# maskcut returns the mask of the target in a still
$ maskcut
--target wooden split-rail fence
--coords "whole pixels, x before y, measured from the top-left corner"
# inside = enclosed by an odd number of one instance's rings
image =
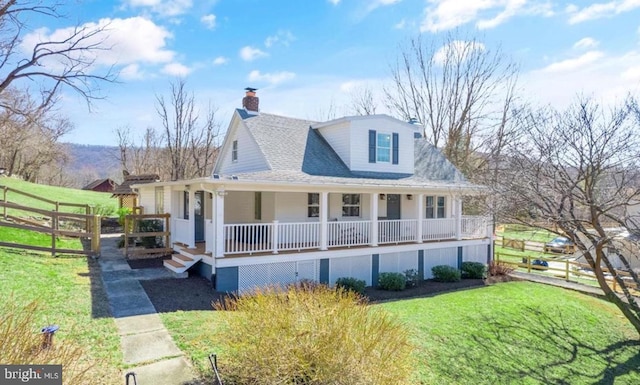
[[[62,254],[73,254],[99,256],[100,252],[101,219],[99,215],[93,215],[91,205],[63,202],[57,202],[6,186],[0,186],[2,193],[2,199],[0,199],[0,227],[4,227],[30,231],[51,236],[51,246],[38,246],[13,242],[0,241],[0,247],[6,247],[36,251],[49,252],[53,255]],[[90,239],[90,248],[81,250],[59,248],[57,240],[60,236]],[[52,205],[52,209],[48,210],[26,206],[11,202],[7,198],[9,192]],[[85,213],[74,213],[59,211],[63,208],[73,208]],[[16,212],[20,212],[26,215],[15,215]]]

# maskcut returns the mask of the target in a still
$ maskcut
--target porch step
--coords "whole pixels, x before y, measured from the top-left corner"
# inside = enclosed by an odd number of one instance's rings
[[[172,254],[172,259],[163,261],[164,267],[176,273],[180,274],[182,273],[186,273],[188,269],[194,265],[202,259],[203,255],[195,253],[199,252],[195,249],[188,249],[186,245],[174,244],[174,249],[177,253]]]

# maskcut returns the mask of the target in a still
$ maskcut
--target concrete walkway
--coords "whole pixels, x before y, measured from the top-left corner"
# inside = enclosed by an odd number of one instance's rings
[[[99,260],[103,285],[109,302],[109,306],[120,336],[125,365],[133,367],[125,371],[135,371],[138,385],[183,385],[200,383],[193,369],[172,339],[139,281],[151,279],[172,278],[173,274],[164,268],[131,270],[117,244],[120,234],[102,236],[101,256]]]

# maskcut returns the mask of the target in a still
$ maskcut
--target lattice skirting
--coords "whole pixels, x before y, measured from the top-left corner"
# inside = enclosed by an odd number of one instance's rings
[[[303,280],[308,280],[319,281],[319,260],[307,260],[309,261],[288,262],[284,262],[242,266],[238,267],[238,288],[241,293],[258,287],[273,286],[283,286]]]

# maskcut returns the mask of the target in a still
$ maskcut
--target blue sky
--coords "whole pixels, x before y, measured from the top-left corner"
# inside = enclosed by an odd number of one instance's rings
[[[565,106],[580,92],[610,103],[628,92],[640,92],[640,0],[561,1],[501,0],[189,0],[84,0],[71,3],[65,11],[69,18],[62,20],[32,20],[30,26],[40,34],[55,34],[66,28],[87,23],[109,24],[111,50],[100,54],[96,63],[103,66],[112,65],[121,72],[117,84],[103,84],[103,94],[108,98],[96,102],[90,114],[81,98],[66,90],[59,110],[71,119],[76,128],[62,140],[76,143],[116,145],[114,129],[127,126],[134,132],[141,133],[149,126],[160,127],[155,109],[155,95],[169,95],[169,83],[182,76],[202,107],[213,102],[218,108],[218,118],[224,130],[234,108],[239,107],[246,86],[258,88],[261,111],[308,119],[323,119],[332,107],[338,116],[349,114],[348,105],[354,91],[364,86],[378,91],[390,78],[389,65],[398,57],[398,46],[421,33],[425,39],[438,39],[445,33],[457,30],[459,35],[476,37],[492,50],[500,46],[506,56],[520,65],[520,85],[524,99],[535,103]]]

